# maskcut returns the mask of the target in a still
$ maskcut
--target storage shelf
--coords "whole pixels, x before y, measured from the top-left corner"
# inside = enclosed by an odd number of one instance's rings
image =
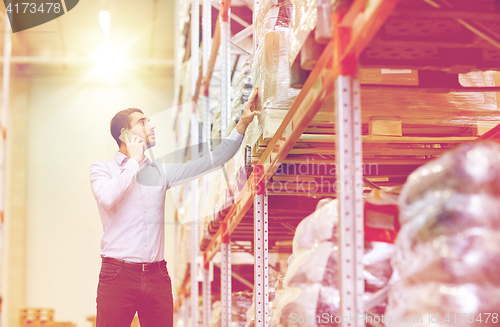
[[[275,135],[269,142],[266,149],[260,158],[257,164],[265,166],[263,178],[270,180],[280,164],[284,162],[291,149],[299,139],[323,104],[327,94],[333,92],[334,79],[339,75],[340,62],[334,64],[333,59],[335,43],[333,38],[327,45],[296,99],[283,120]],[[343,52],[339,53],[340,61],[346,59],[350,53],[359,56],[363,48],[359,45],[368,44],[399,1],[393,0],[378,2],[372,9],[370,16],[362,13],[367,1],[356,0],[353,4],[341,23],[342,27],[349,27],[353,29],[353,37]],[[237,199],[224,219],[228,226],[227,234],[231,235],[252,205],[254,197],[250,187],[254,176],[250,176],[241,193],[241,197]],[[204,252],[204,260],[206,265],[219,250],[222,240],[222,234],[220,228]],[[294,125],[290,135],[286,135],[285,130],[290,122]],[[278,153],[272,152],[279,146]]]

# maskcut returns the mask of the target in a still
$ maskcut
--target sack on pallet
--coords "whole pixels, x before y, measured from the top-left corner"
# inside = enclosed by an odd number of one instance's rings
[[[276,326],[279,327],[291,326],[302,327],[315,327],[314,317],[316,316],[316,312],[318,299],[321,288],[322,287],[320,283],[314,283],[302,288],[300,287],[287,287],[286,291],[280,299],[280,307],[275,311],[276,319]]]
[[[336,263],[336,258],[338,254],[338,248],[331,242],[323,242],[318,244],[311,249],[306,251],[303,251],[296,256],[293,264],[289,267],[285,277],[285,287],[296,286],[300,284],[321,283],[324,279],[328,261],[331,256],[334,262]],[[330,266],[329,269],[336,269],[336,264],[334,266]]]
[[[353,1],[354,0],[291,0],[293,5],[294,13],[292,21],[293,32],[289,60],[290,68],[295,61],[303,48],[312,51],[308,47],[327,43],[332,36],[333,29],[332,22],[332,13],[335,11],[346,12]],[[309,70],[312,67],[302,67]],[[305,55],[302,51],[302,56]],[[302,57],[301,60],[305,59]],[[313,43],[308,43],[310,41]]]
[[[290,76],[288,66],[288,59],[290,44],[290,38],[291,34],[290,23],[293,13],[293,9],[291,5],[288,1],[278,1],[278,5],[275,6],[271,1],[266,1],[262,3],[256,16],[255,29],[259,44],[256,50],[254,61],[255,61],[253,72],[255,85],[259,87],[259,99],[258,104],[260,108],[265,109],[269,108],[280,109],[289,109],[298,93],[297,90],[290,88]]]
[[[289,269],[285,277],[285,286],[291,286],[319,282],[325,286],[338,286],[338,247],[331,242],[323,242],[315,245],[310,251],[303,251],[298,255]],[[363,274],[365,281],[365,289],[370,292],[374,292],[382,288],[387,285],[392,274],[391,258],[394,253],[394,244],[379,242],[367,242],[365,245],[365,252],[363,258],[364,269]]]
[[[337,286],[322,286],[320,290],[317,302],[316,317],[316,323],[318,327],[327,327],[340,326],[336,317],[339,316],[340,308],[340,292]]]
[[[234,88],[234,94],[232,106],[231,120],[236,123],[240,120],[244,107],[248,100],[253,90],[252,67],[253,61],[253,57],[250,57],[243,65],[236,80],[236,85],[232,88]]]
[[[338,223],[338,199],[323,199],[318,204],[317,210],[307,217],[302,220],[296,228],[293,240],[293,253],[297,255],[303,251],[310,249],[316,244],[326,241],[338,242],[334,230]]]
[[[402,213],[401,218],[402,225],[424,210],[428,203],[433,200],[434,196],[444,192],[444,196],[451,195],[450,192],[457,192],[467,194],[487,193],[496,196],[500,196],[500,170],[498,166],[500,154],[500,147],[493,143],[477,143],[462,146],[453,151],[447,152],[437,159],[421,167],[409,176],[407,182],[402,190],[399,204]]]
[[[208,325],[208,327],[216,327],[221,326],[222,322],[221,320],[222,312],[222,305],[221,301],[216,301],[212,303],[212,313],[210,321]],[[187,326],[187,321],[186,324]]]
[[[339,305],[340,293],[337,287],[329,286],[324,286],[317,283],[306,285],[303,284],[299,287],[290,287],[285,294],[280,300],[280,304],[271,322],[281,327],[290,326],[307,326],[311,327],[322,326],[336,326],[340,325],[334,321],[339,312]]]
[[[252,67],[253,61],[253,57],[250,57],[243,65],[236,78],[236,83],[232,86],[231,90],[232,98],[232,103],[230,116],[229,123],[227,129],[227,135],[229,135],[241,118],[244,108],[245,103],[248,102],[249,97],[253,90]]]
[[[414,284],[405,280],[397,283],[391,287],[389,300],[389,304],[384,314],[387,327],[415,326],[422,327],[443,327],[448,326],[459,327],[482,326],[491,327],[499,325],[500,313],[500,287],[487,284],[450,284],[440,283]],[[405,323],[398,323],[396,317],[412,317]],[[390,323],[388,317],[392,318]]]
[[[277,291],[284,289],[282,285],[283,282],[284,274],[278,272],[274,272],[268,275],[268,322],[267,326],[271,325],[269,322],[273,314],[274,303],[278,296]],[[248,309],[246,313],[246,322],[245,327],[251,327],[255,326],[255,288],[253,292],[254,294],[251,305]]]
[[[381,242],[365,242],[365,252],[363,256],[363,261],[364,267],[363,274],[365,281],[365,291],[370,292],[375,292],[381,289],[388,284],[388,283],[393,271],[391,264],[391,259],[394,253],[394,245],[392,244]]]
[[[246,313],[252,302],[252,294],[248,292],[236,292],[231,294],[231,327],[244,327],[246,322]],[[211,319],[208,326],[213,327],[221,326],[222,305],[220,301],[217,301],[212,304],[212,314]]]
[[[476,316],[480,313],[500,314],[499,304],[500,280],[497,272],[500,267],[500,181],[500,145],[493,143],[476,143],[462,146],[423,166],[410,175],[402,190],[399,201],[401,229],[395,243],[394,267],[396,276],[389,292],[389,301],[386,314],[390,316],[423,314],[427,312],[438,313],[443,320],[447,313],[466,312]],[[426,320],[423,324],[410,323],[410,326],[431,326]],[[440,321],[432,325],[443,326],[449,322]],[[466,326],[457,321],[456,326]],[[389,327],[398,325],[388,323]]]
[[[248,292],[237,292],[232,294],[232,305],[231,309],[232,313],[231,318],[231,327],[244,327],[247,321],[247,310],[251,307],[252,303],[253,294]]]
[[[222,115],[221,110],[222,106],[220,99],[219,101],[216,107],[215,107],[212,121],[211,140],[211,147],[212,149],[216,147],[220,143],[221,139],[222,117]]]
[[[498,215],[500,211],[500,203],[499,198],[484,194],[459,194],[448,191],[438,193],[434,192],[434,198],[425,211],[414,216],[401,231],[396,244],[398,249],[395,256],[395,265],[398,270],[419,279],[424,278],[428,281],[463,283],[474,282],[484,282],[493,283],[500,286],[500,277],[497,272],[500,265],[500,219]]]
[[[317,22],[317,4],[318,0],[292,0],[294,12],[292,21],[293,31],[289,57],[289,66],[293,66],[292,65],[305,42],[308,36],[313,30]]]
[[[292,308],[297,305],[294,300],[300,301],[301,304],[304,299],[296,297],[299,290],[306,290],[310,288],[321,287],[316,300],[317,312],[311,316],[315,321],[310,322],[309,326],[338,326],[335,317],[338,313],[339,301],[339,253],[337,245],[338,204],[337,200],[325,199],[319,203],[315,212],[300,223],[296,230],[293,243],[293,253],[289,259],[290,264],[284,279],[285,290],[275,303],[275,314],[272,318],[277,321],[280,317],[282,326],[295,324],[282,322],[288,311],[283,311],[283,307],[287,305]],[[365,287],[368,292],[374,292],[386,286],[392,274],[392,268],[390,260],[394,251],[394,244],[378,242],[365,242],[364,267]],[[385,308],[385,303],[375,308],[377,312],[383,312]]]

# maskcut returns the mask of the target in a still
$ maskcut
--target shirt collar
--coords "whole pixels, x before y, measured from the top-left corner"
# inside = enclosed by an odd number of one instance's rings
[[[114,158],[120,166],[124,163],[125,160],[125,163],[127,158],[128,160],[128,157],[119,151],[117,151]]]
[[[119,151],[117,151],[114,158],[120,166],[128,161],[128,157]],[[146,164],[148,164],[150,163],[150,159],[149,158],[145,156],[145,158],[143,162]]]

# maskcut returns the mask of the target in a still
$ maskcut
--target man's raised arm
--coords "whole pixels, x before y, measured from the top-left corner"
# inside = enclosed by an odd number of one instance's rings
[[[169,188],[192,180],[219,168],[233,157],[239,149],[244,134],[248,126],[252,121],[254,117],[258,115],[257,104],[258,88],[255,88],[245,106],[241,119],[228,137],[222,140],[220,144],[214,148],[210,154],[194,160],[189,161],[185,163],[173,164],[164,164],[163,167],[166,178],[166,183]]]

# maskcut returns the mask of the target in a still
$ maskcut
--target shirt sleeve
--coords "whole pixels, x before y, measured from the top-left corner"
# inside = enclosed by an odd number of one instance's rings
[[[90,178],[91,186],[94,196],[98,202],[103,207],[107,209],[112,208],[121,198],[133,179],[138,170],[139,165],[135,159],[129,159],[122,167],[117,177],[113,177],[109,172],[108,168],[104,162],[97,162],[91,165],[90,170]]]
[[[165,175],[168,188],[193,180],[205,174],[216,170],[228,161],[235,155],[239,148],[243,137],[235,128],[227,138],[222,140],[220,144],[214,148],[210,154],[194,160],[191,160],[185,163],[175,164],[162,164]]]

